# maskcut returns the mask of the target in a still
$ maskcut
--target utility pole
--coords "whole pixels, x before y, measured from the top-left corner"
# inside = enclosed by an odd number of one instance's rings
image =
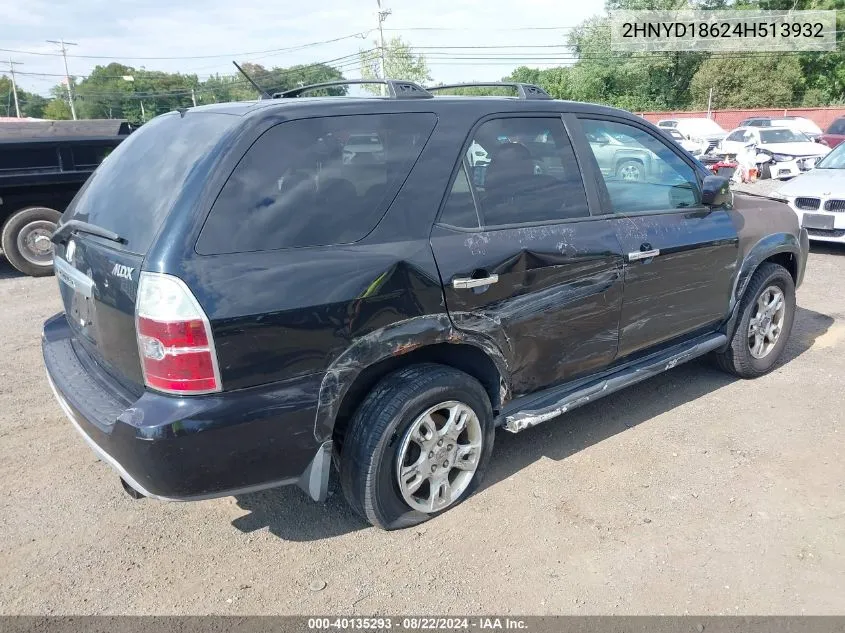
[[[382,5],[381,0],[377,0],[379,10],[377,13],[378,18],[379,40],[379,51],[380,59],[379,57],[381,79],[386,79],[385,60],[385,50],[383,28],[383,21],[392,13],[390,9],[382,9]]]
[[[194,88],[191,88],[191,95],[193,106],[196,107],[197,105],[196,97]]]
[[[712,118],[712,107],[713,87],[710,87],[709,91],[708,102],[708,112],[707,117],[708,119]]]
[[[13,61],[10,57],[8,64],[10,68],[12,91],[14,96],[14,100],[16,115],[17,118],[21,118],[21,114],[19,104],[18,96],[16,86],[15,65],[22,65],[22,63]]]
[[[73,95],[67,61],[67,46],[75,46],[79,44],[72,42],[66,42],[62,39],[58,41],[54,40],[47,40],[48,43],[53,43],[59,45],[64,61],[66,84],[69,104],[73,120],[77,120],[73,97]]]

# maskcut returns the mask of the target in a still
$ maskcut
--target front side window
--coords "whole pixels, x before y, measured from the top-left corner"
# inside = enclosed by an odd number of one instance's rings
[[[743,141],[747,134],[745,130],[736,130],[729,135],[726,139],[727,141],[736,142]]]
[[[566,131],[559,118],[524,117],[492,119],[479,126],[463,159],[462,166],[441,214],[441,223],[474,229],[478,221],[471,211],[476,208],[484,226],[548,222],[589,216],[586,194],[579,167]]]
[[[197,244],[197,251],[203,255],[349,243],[360,240],[373,230],[413,167],[434,127],[437,117],[429,112],[339,116],[297,120],[279,124],[263,134],[246,153],[224,186],[207,219]]]
[[[701,196],[697,177],[693,168],[665,143],[649,132],[636,126],[605,120],[582,119],[581,124],[606,185],[613,212],[622,214],[635,212],[686,208],[700,205]]]

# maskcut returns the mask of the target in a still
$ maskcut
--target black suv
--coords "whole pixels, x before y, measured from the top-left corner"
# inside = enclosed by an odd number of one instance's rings
[[[42,346],[49,378],[60,406],[96,453],[119,472],[129,493],[167,499],[204,499],[298,482],[314,499],[325,499],[332,464],[351,507],[373,524],[388,529],[417,524],[459,503],[477,488],[492,453],[495,426],[518,432],[708,352],[727,370],[747,379],[769,372],[786,346],[809,244],[792,211],[781,202],[738,194],[650,124],[628,112],[596,105],[552,100],[536,86],[515,85],[516,98],[440,96],[409,82],[386,81],[383,98],[304,97],[310,86],[255,102],[205,106],[159,116],[124,141],[101,165],[67,209],[54,236],[56,270],[65,311],[45,322]]]

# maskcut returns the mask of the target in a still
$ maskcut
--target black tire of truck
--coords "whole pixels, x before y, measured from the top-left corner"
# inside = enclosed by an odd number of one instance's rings
[[[389,530],[405,528],[424,522],[458,505],[477,490],[491,457],[494,439],[494,421],[489,398],[481,384],[472,376],[448,366],[427,363],[406,367],[387,376],[367,395],[353,417],[345,437],[340,462],[340,483],[347,502],[357,514],[378,528]],[[398,476],[406,469],[414,469],[418,463],[424,463],[418,472],[426,482],[416,488],[421,492],[429,485],[429,498],[438,497],[445,480],[455,476],[448,487],[448,502],[428,508],[411,507],[405,495],[411,491],[406,484],[404,493]],[[417,451],[413,456],[411,444],[422,436],[414,433],[421,420],[431,420],[424,444],[430,443],[430,453]],[[473,459],[474,473],[466,472],[468,463],[458,463],[464,458]],[[449,405],[456,411],[455,415],[441,416]]]
[[[48,262],[44,254],[33,251],[23,253],[21,241],[25,242],[24,249],[28,243],[34,248],[34,240],[38,240],[42,245],[44,237],[49,237],[61,217],[61,212],[45,207],[28,207],[13,213],[5,223],[0,236],[0,244],[7,259],[14,268],[23,273],[35,277],[49,275],[53,273],[52,252],[52,245],[50,245],[50,254]]]

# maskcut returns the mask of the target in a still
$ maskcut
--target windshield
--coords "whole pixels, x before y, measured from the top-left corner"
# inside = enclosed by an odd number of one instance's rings
[[[845,135],[845,118],[841,118],[834,121],[830,126],[827,132],[830,134]]]
[[[114,232],[126,241],[125,250],[144,255],[189,177],[207,155],[209,149],[217,143],[225,131],[236,122],[237,118],[229,115],[206,113],[191,113],[183,117],[174,112],[156,118],[142,126],[119,145],[103,162],[89,179],[67,210],[64,219],[87,222]]]
[[[845,169],[845,143],[840,143],[837,147],[821,159],[816,165],[816,169]]]
[[[788,143],[797,142],[808,142],[809,140],[806,136],[799,132],[784,128],[780,129],[764,129],[760,131],[761,142],[768,144]]]

